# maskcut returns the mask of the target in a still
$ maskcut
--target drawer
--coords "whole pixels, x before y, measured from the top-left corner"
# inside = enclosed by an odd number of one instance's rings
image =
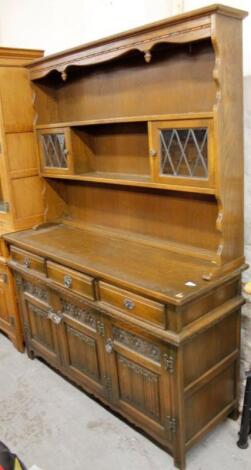
[[[46,268],[45,261],[42,257],[32,254],[31,253],[21,249],[11,246],[10,249],[11,256],[12,260],[28,270],[32,270],[45,274],[46,272]]]
[[[165,310],[165,306],[157,302],[149,300],[145,298],[135,294],[130,293],[130,292],[105,283],[100,281],[99,286],[100,300],[105,303],[114,307],[118,308],[124,312],[148,322],[164,328],[166,327]]]
[[[47,261],[47,273],[48,277],[68,290],[69,290],[93,300],[95,299],[94,292],[94,279],[91,277],[78,272],[60,265],[53,262]]]

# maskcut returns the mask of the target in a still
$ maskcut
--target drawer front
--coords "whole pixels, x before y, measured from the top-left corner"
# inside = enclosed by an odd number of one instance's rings
[[[47,271],[48,277],[68,290],[84,296],[90,299],[94,300],[95,296],[94,295],[94,280],[92,277],[82,274],[70,269],[64,267],[55,263],[48,261],[47,264]]]
[[[46,272],[46,268],[45,261],[42,257],[32,254],[31,253],[21,249],[11,246],[10,249],[12,260],[28,270],[32,270],[45,274]]]
[[[131,315],[158,326],[164,328],[166,327],[165,310],[165,306],[159,303],[152,301],[140,296],[133,294],[128,291],[112,286],[103,282],[99,283],[100,300],[105,303],[114,307],[118,308],[124,312]]]

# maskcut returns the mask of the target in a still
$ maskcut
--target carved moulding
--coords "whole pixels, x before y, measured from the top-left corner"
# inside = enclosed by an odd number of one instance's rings
[[[211,23],[209,16],[188,21],[186,27],[184,27],[184,19],[180,28],[177,23],[173,24],[163,24],[161,33],[159,25],[157,33],[154,26],[149,26],[149,30],[143,33],[140,31],[136,34],[125,33],[118,37],[115,46],[110,45],[115,38],[110,38],[104,41],[98,41],[82,46],[70,52],[66,51],[61,54],[43,61],[38,61],[34,66],[28,66],[33,80],[44,77],[54,71],[59,72],[63,81],[67,80],[68,71],[69,67],[76,66],[83,66],[101,63],[117,58],[123,55],[136,50],[142,52],[145,56],[146,63],[151,60],[151,49],[156,45],[160,43],[184,43],[201,39],[206,38],[211,36]]]
[[[117,327],[113,327],[112,329],[114,340],[121,343],[131,349],[144,356],[149,358],[155,362],[160,364],[161,360],[161,353],[160,348],[152,343],[142,339],[134,334],[128,332]]]
[[[30,282],[26,280],[23,280],[23,290],[33,296],[47,303],[49,302],[49,294],[47,290],[43,288],[33,284]]]
[[[95,331],[97,330],[96,317],[94,311],[92,311],[90,307],[82,308],[76,307],[78,306],[73,305],[62,298],[60,298],[61,304],[62,304],[64,313],[65,313],[74,318],[85,324],[91,328]]]

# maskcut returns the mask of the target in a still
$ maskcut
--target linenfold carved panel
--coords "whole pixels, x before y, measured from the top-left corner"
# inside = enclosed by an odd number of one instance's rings
[[[120,386],[120,398],[124,401],[128,403],[153,419],[159,422],[160,416],[159,385],[159,379],[158,375],[124,357],[125,356],[118,355],[118,375]]]

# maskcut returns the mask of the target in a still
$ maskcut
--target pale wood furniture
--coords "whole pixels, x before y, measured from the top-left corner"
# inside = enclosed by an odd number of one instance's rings
[[[16,276],[27,347],[30,357],[39,356],[148,433],[174,456],[175,464],[182,470],[185,466],[185,453],[205,433],[230,414],[237,416],[238,405],[240,308],[243,302],[240,286],[241,273],[245,266],[243,254],[243,172],[241,28],[245,12],[221,6],[212,6],[38,60],[28,66],[35,93],[38,118],[36,125],[41,173],[45,180],[46,226],[5,236],[10,252],[9,264]]]
[[[7,334],[19,350],[23,350],[23,338],[16,301],[14,286],[11,272],[7,266],[6,251],[2,237],[4,233],[27,228],[43,221],[42,192],[42,182],[38,175],[38,164],[35,139],[33,128],[35,113],[33,107],[33,98],[27,70],[24,68],[24,64],[43,56],[43,51],[27,49],[0,48],[0,329]]]

